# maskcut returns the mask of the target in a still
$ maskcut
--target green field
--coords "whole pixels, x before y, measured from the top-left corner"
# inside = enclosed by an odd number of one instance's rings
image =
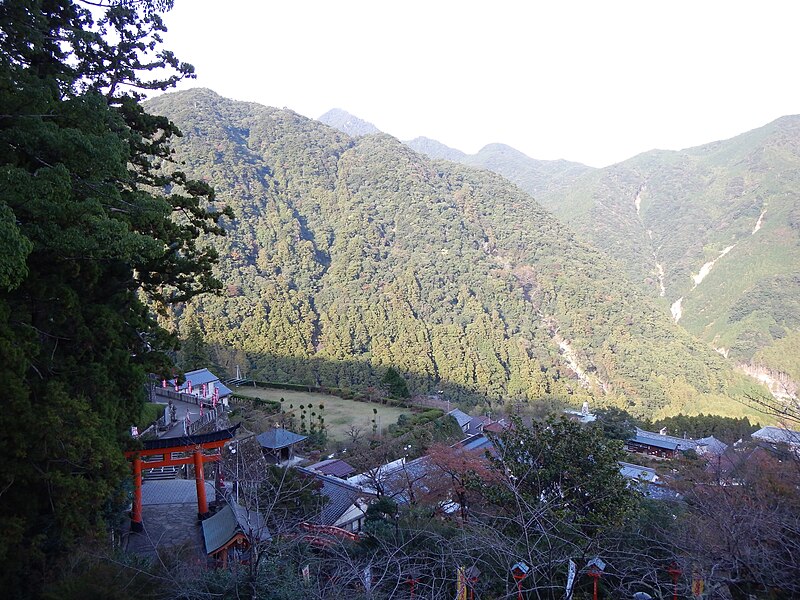
[[[398,416],[404,412],[408,414],[410,410],[373,403],[350,400],[327,394],[308,392],[299,392],[287,390],[267,388],[256,388],[248,386],[234,388],[234,392],[239,395],[278,401],[284,397],[283,410],[288,413],[290,405],[294,406],[295,415],[299,415],[298,406],[311,403],[317,413],[320,404],[324,405],[323,415],[328,432],[329,439],[336,441],[343,441],[347,439],[346,433],[352,425],[361,429],[363,434],[370,434],[372,430],[373,409],[377,409],[377,423],[382,430],[389,425],[397,422]]]

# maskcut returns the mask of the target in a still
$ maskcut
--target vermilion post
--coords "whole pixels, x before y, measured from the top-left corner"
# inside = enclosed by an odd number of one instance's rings
[[[199,449],[194,452],[193,456],[195,471],[195,475],[198,505],[198,519],[203,520],[209,516],[209,512],[206,498],[202,450]]]
[[[419,580],[414,578],[410,578],[405,581],[409,584],[410,588],[410,596],[411,600],[413,600],[414,597],[415,587]]]
[[[131,530],[135,532],[139,532],[143,531],[142,514],[142,470],[141,459],[138,455],[133,458],[134,488],[133,504],[131,514]]]
[[[601,576],[601,573],[597,568],[591,567],[588,572],[587,575],[593,579],[593,600],[598,600],[598,581]]]
[[[468,581],[470,585],[469,592],[470,590],[470,600],[474,600],[474,589],[478,579],[477,577],[472,577],[468,579]]]
[[[673,580],[673,600],[677,600],[677,585],[678,579],[682,573],[677,563],[673,562],[669,567],[668,572]]]
[[[521,589],[523,578],[524,580],[524,575],[520,576],[519,576],[515,574],[513,576],[517,583],[518,593],[518,600],[522,600],[523,599],[522,594],[522,587]]]

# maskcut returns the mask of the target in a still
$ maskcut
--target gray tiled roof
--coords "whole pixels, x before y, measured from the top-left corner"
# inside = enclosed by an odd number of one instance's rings
[[[800,444],[800,431],[796,431],[772,426],[766,426],[752,434],[751,437],[772,443]]]
[[[203,368],[185,373],[183,378],[185,387],[187,381],[191,381],[194,388],[200,385],[218,381],[218,377],[207,369]],[[174,380],[170,380],[170,383],[174,384]]]
[[[346,477],[354,473],[357,470],[344,460],[338,459],[328,459],[309,466],[308,468],[319,472],[325,475],[329,475],[342,478],[342,477]]]
[[[696,440],[698,450],[712,454],[719,455],[723,454],[728,447],[728,445],[712,436]]]
[[[408,490],[409,485],[418,487],[423,491],[429,491],[424,478],[428,476],[437,476],[438,467],[426,456],[421,457],[410,461],[406,461],[402,467],[391,473],[384,482],[384,490],[386,495],[393,498],[398,503],[409,503]]]
[[[683,451],[690,449],[696,449],[697,443],[694,439],[683,438],[675,436],[665,435],[659,433],[647,431],[636,427],[636,435],[652,440],[657,440],[674,444],[675,449]]]
[[[493,443],[485,434],[477,434],[460,442],[462,448],[466,450],[476,450],[489,449],[493,448]]]
[[[212,554],[229,543],[234,536],[241,532],[252,541],[265,541],[272,539],[261,516],[257,511],[249,511],[234,502],[223,507],[219,512],[202,522],[203,535],[207,554]]]
[[[473,418],[469,421],[468,426],[466,433],[471,435],[474,434],[481,433],[484,426],[492,422],[490,418],[486,416],[479,416]]]
[[[447,414],[455,418],[459,425],[462,428],[469,424],[472,419],[472,417],[459,409],[453,409]]]
[[[651,468],[624,462],[619,462],[620,468],[620,472],[625,478],[634,479],[642,481],[653,482],[658,479],[655,469]]]
[[[338,478],[320,474],[305,468],[297,467],[298,471],[319,481],[322,485],[318,495],[325,498],[322,502],[316,518],[310,520],[322,525],[334,525],[359,498],[373,497],[368,493],[359,487],[348,483]]]
[[[297,434],[282,428],[272,428],[258,435],[256,439],[263,448],[272,449],[280,449],[305,440],[307,436]]]
[[[675,442],[662,439],[652,438],[638,434],[629,441],[636,443],[670,450],[674,450],[678,449],[678,444]]]
[[[191,381],[194,394],[198,395],[201,385],[206,384],[213,383],[218,390],[218,394],[220,398],[231,395],[234,392],[218,379],[218,377],[207,369],[203,368],[185,373],[183,379],[183,383],[179,386],[179,390],[183,393],[188,393],[188,383]],[[174,389],[175,379],[168,379],[169,389]]]

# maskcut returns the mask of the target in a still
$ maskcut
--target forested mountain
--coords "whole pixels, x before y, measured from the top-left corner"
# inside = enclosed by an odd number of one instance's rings
[[[433,158],[445,159],[480,168],[487,169],[502,175],[536,198],[543,193],[566,188],[582,175],[595,169],[582,164],[564,160],[540,160],[534,159],[507,145],[496,143],[486,145],[477,154],[469,155],[428,138],[420,137],[405,143],[412,148]]]
[[[678,152],[653,150],[607,168],[586,173],[566,189],[544,191],[536,199],[594,244],[622,262],[630,279],[642,285],[684,327],[754,374],[774,377],[776,392],[793,385],[788,379],[800,380],[800,120],[798,116],[789,116],[732,139]]]
[[[404,372],[414,393],[440,389],[465,400],[537,399],[552,394],[579,401],[593,395],[599,402],[623,406],[639,415],[660,416],[680,412],[742,414],[746,408],[734,398],[756,391],[755,385],[733,371],[722,357],[675,325],[651,297],[628,282],[604,255],[584,244],[517,187],[498,175],[424,157],[385,133],[354,138],[294,112],[227,100],[208,90],[198,89],[159,97],[147,103],[150,111],[173,118],[185,135],[175,148],[186,172],[215,186],[219,202],[232,206],[238,218],[226,237],[212,241],[221,254],[219,275],[227,287],[226,297],[203,297],[183,306],[174,319],[183,337],[202,335],[223,367],[241,366],[257,378],[342,386],[376,383],[389,365]]]
[[[357,137],[381,132],[378,128],[371,123],[363,120],[341,109],[335,108],[330,110],[318,118],[319,121],[336,129],[352,137]]]

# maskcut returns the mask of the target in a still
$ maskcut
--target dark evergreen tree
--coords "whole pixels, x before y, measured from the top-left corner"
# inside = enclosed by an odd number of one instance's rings
[[[395,369],[390,367],[385,374],[382,380],[383,385],[387,387],[389,394],[394,397],[407,398],[410,396],[407,382],[399,372]]]
[[[0,560],[4,564],[0,584],[7,597],[37,595],[38,586],[51,575],[52,561],[80,536],[100,533],[116,518],[121,518],[127,501],[121,483],[128,473],[122,453],[128,429],[141,413],[146,372],[167,368],[166,353],[172,342],[152,317],[147,302],[162,307],[220,287],[210,272],[217,253],[196,243],[199,233],[222,233],[210,186],[189,180],[179,171],[160,168],[170,159],[169,139],[179,132],[166,118],[147,115],[139,103],[142,89],[166,89],[193,70],[159,47],[164,26],[157,11],[170,7],[171,1],[104,2],[90,10],[73,0],[10,0],[0,4],[0,230],[5,248],[0,256],[0,378],[4,383],[4,402],[0,417],[0,450],[7,461],[0,475]]]
[[[634,436],[636,432],[636,427],[641,425],[642,423],[626,411],[613,407],[607,407],[609,408],[597,409],[593,413],[598,417],[593,426],[600,428],[605,436],[611,439],[623,440],[627,440]]]
[[[204,338],[203,334],[196,324],[192,324],[185,339],[182,340],[180,350],[178,354],[178,365],[184,372],[202,368],[209,368],[219,375],[219,371],[213,363],[209,347]]]

